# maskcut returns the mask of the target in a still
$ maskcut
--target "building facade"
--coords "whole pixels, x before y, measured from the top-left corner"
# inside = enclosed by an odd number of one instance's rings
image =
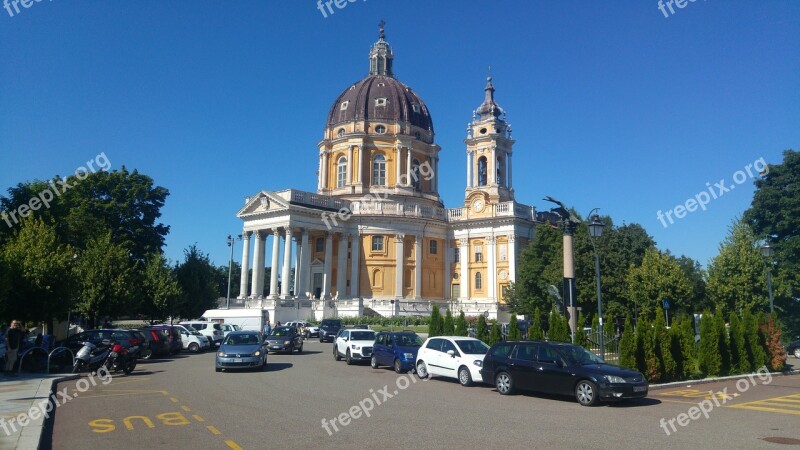
[[[514,200],[512,160],[514,143],[504,110],[495,101],[491,76],[485,86],[483,103],[473,112],[465,140],[467,160],[464,204],[446,209],[439,194],[440,147],[436,144],[432,118],[419,94],[393,76],[393,52],[381,27],[379,39],[369,53],[369,76],[347,87],[331,105],[322,141],[318,142],[319,160],[317,192],[295,190],[261,191],[248,197],[237,215],[244,222],[240,302],[252,307],[295,310],[299,319],[361,314],[402,315],[428,315],[433,304],[471,315],[483,314],[490,318],[505,317],[503,295],[514,280],[519,252],[534,236],[536,209]],[[272,260],[269,281],[264,278],[267,255]]]

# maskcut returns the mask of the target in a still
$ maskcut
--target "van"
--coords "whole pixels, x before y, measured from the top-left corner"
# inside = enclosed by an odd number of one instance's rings
[[[224,338],[224,333],[220,324],[215,322],[205,321],[186,321],[179,324],[181,325],[193,328],[208,338],[212,346],[218,346]]]
[[[269,311],[265,309],[214,309],[205,311],[200,320],[233,325],[238,326],[239,330],[257,331],[262,332],[264,323],[270,319]]]

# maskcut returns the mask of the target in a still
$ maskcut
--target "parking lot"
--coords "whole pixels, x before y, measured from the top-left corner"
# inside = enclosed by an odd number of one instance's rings
[[[527,394],[502,396],[489,386],[462,387],[456,380],[419,380],[415,375],[399,375],[388,369],[373,370],[368,364],[351,366],[333,360],[331,343],[323,344],[313,340],[306,341],[303,354],[269,355],[268,371],[214,373],[214,353],[176,355],[172,358],[143,361],[131,376],[117,376],[107,385],[100,384],[78,394],[74,380],[58,387],[79,395],[56,410],[51,446],[57,449],[92,448],[273,448],[277,446],[343,448],[366,445],[393,448],[452,448],[455,444],[479,448],[613,447],[618,448],[709,448],[723,444],[729,448],[777,448],[778,443],[800,443],[797,421],[800,414],[800,376],[776,376],[767,384],[756,376],[747,386],[734,380],[698,385],[691,383],[652,391],[646,400],[584,408],[572,398]],[[706,413],[689,419],[693,408],[707,400]]]

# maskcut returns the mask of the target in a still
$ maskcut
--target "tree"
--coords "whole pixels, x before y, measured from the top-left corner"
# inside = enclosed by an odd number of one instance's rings
[[[644,318],[639,325],[638,330],[642,330],[643,336],[643,352],[645,364],[645,371],[643,372],[647,378],[651,383],[662,381],[664,374],[659,356],[656,350],[656,345],[658,341],[656,338],[656,331]]]
[[[468,325],[466,320],[464,310],[460,311],[460,312],[455,324],[455,330],[454,335],[459,336],[468,336]]]
[[[228,292],[229,266],[226,264],[215,267],[215,283],[217,287],[217,296],[220,298],[227,298]],[[237,261],[233,261],[231,266],[230,275],[230,292],[231,298],[235,298],[239,295],[241,283],[241,265]]]
[[[488,343],[486,343],[490,346],[494,344],[502,341],[502,336],[500,326],[495,319],[495,321],[492,321],[491,330]]]
[[[485,317],[481,314],[478,318],[476,329],[476,338],[484,342],[488,343],[489,338],[489,334]]]
[[[671,381],[677,378],[676,370],[677,366],[676,362],[673,358],[672,349],[672,343],[669,331],[666,327],[664,312],[660,311],[656,313],[656,319],[653,326],[653,345],[659,371],[661,375],[661,381]]]
[[[534,340],[544,340],[544,335],[541,320],[541,313],[538,307],[534,310],[534,316],[529,333],[529,339]]]
[[[765,350],[760,341],[759,332],[759,324],[758,320],[748,308],[743,313],[744,341],[745,350],[749,364],[749,372],[755,372],[766,364],[768,359]]]
[[[800,152],[793,150],[785,150],[781,164],[768,164],[762,159],[758,160],[762,165],[754,164],[754,168],[761,171],[761,178],[754,181],[756,189],[751,206],[744,214],[744,221],[750,225],[755,236],[761,238],[768,237],[776,255],[770,263],[775,287],[775,306],[783,323],[787,326],[784,330],[793,336],[800,335],[800,302],[793,300],[800,298],[800,233],[798,229],[800,222],[800,195],[797,190],[800,185]]]
[[[622,336],[619,347],[619,360],[620,366],[627,368],[637,368],[635,352],[635,330],[632,323],[631,315],[627,313],[624,325]]]
[[[768,357],[768,364],[770,369],[774,371],[783,371],[787,357],[782,344],[781,343],[781,330],[774,314],[769,314],[765,323],[761,325],[764,333],[767,337],[766,346]]]
[[[768,311],[768,295],[766,282],[764,261],[758,248],[755,236],[749,226],[741,220],[736,220],[730,228],[728,235],[720,246],[720,253],[711,260],[708,269],[707,293],[710,300],[717,306],[729,311],[738,312],[749,309],[755,312]]]
[[[585,348],[589,348],[589,342],[586,335],[585,331],[583,329],[584,319],[582,311],[578,314],[577,328],[575,334],[575,344],[581,346]]]
[[[0,276],[5,279],[2,290],[6,292],[0,315],[32,321],[43,321],[49,325],[53,318],[65,318],[75,291],[75,283],[72,275],[73,257],[73,248],[58,242],[55,227],[47,225],[41,218],[29,218],[24,220],[0,252],[0,266],[5,267]]]
[[[183,295],[176,310],[178,315],[183,318],[196,318],[201,316],[204,311],[217,308],[217,288],[214,277],[215,270],[209,259],[208,255],[200,251],[195,244],[184,250],[184,261],[176,267],[176,275],[178,283],[183,291]]]
[[[177,307],[183,293],[174,272],[170,266],[163,253],[154,253],[147,257],[142,279],[144,300],[143,314],[152,319],[162,320],[177,314]]]
[[[432,312],[430,321],[428,337],[433,337],[442,335],[443,330],[443,326],[442,319],[440,314],[438,305],[433,305]]]
[[[452,314],[450,310],[451,309],[447,309],[444,321],[443,328],[443,335],[449,336],[453,336],[455,333],[455,326]]]
[[[547,311],[553,303],[547,287],[553,285],[560,286],[563,274],[562,264],[560,255],[562,246],[560,231],[545,225],[537,226],[534,239],[522,250],[516,272],[515,282],[511,283],[506,299],[512,312],[529,315],[537,308]]]
[[[92,327],[98,319],[107,317],[114,318],[137,312],[139,307],[138,288],[136,273],[127,247],[123,244],[118,244],[112,241],[112,232],[108,231],[88,240],[86,249],[77,256],[76,270],[79,287],[79,295],[76,305],[76,309],[88,317]]]
[[[730,346],[723,311],[722,307],[718,307],[714,317],[714,326],[719,349],[721,365],[720,374],[723,375],[728,375],[730,370],[731,365],[730,352],[729,354]]]
[[[629,300],[638,304],[639,314],[652,318],[658,312],[662,309],[661,301],[665,299],[670,299],[675,310],[688,309],[686,302],[692,295],[692,284],[674,258],[653,248],[648,248],[645,253],[641,266],[630,268],[627,276],[628,290],[628,296]]]
[[[746,373],[750,372],[750,363],[748,360],[745,344],[743,323],[735,312],[730,312],[730,346],[731,374]]]
[[[683,358],[675,358],[679,365],[680,371],[683,379],[689,379],[694,377],[697,371],[697,351],[695,335],[695,329],[692,316],[688,316],[679,322],[680,342],[680,347]]]
[[[562,316],[554,307],[551,312],[549,321],[550,325],[548,330],[547,339],[551,341],[562,342],[571,342],[568,324],[565,317]]]
[[[720,353],[719,342],[714,319],[709,310],[707,310],[703,313],[700,325],[700,344],[698,361],[699,365],[699,369],[704,376],[718,376],[722,374],[722,359]]]
[[[516,314],[511,314],[510,321],[508,327],[508,335],[507,340],[512,341],[516,341],[521,340],[521,333],[518,326],[518,322]]]
[[[635,341],[635,352],[634,352],[637,370],[647,376],[647,356],[646,352],[647,342],[649,339],[649,334],[650,328],[649,323],[647,323],[646,317],[641,317],[637,323],[634,343]]]

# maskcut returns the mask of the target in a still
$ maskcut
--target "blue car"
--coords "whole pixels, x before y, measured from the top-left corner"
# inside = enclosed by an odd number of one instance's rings
[[[397,373],[403,373],[413,370],[418,351],[423,343],[422,339],[415,333],[411,331],[403,331],[399,332],[382,332],[377,334],[373,350],[371,361],[372,368],[377,368],[381,366],[392,366]]]
[[[223,370],[240,369],[266,369],[267,365],[267,350],[260,333],[255,331],[231,331],[223,339],[217,351],[215,361],[215,368],[218,373]]]

